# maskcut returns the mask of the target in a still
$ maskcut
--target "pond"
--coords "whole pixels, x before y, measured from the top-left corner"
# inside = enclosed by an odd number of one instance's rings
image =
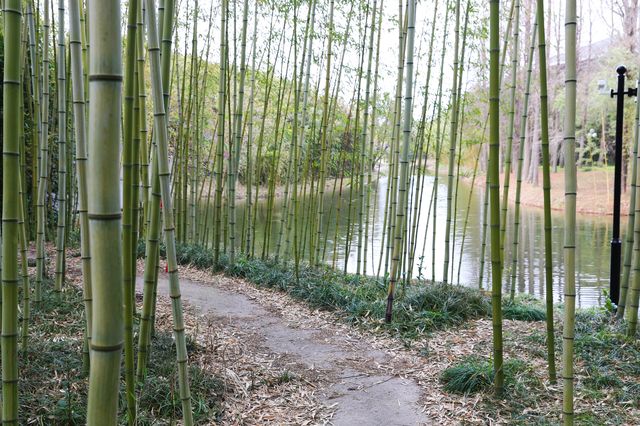
[[[481,284],[479,279],[482,253],[482,220],[484,188],[476,186],[472,193],[470,184],[461,181],[458,186],[457,207],[452,223],[453,232],[450,242],[450,262],[449,283],[489,289],[491,284],[490,247],[488,237],[485,258],[485,271]],[[576,282],[578,307],[602,305],[605,300],[603,290],[608,289],[611,228],[611,218],[579,215],[577,222]],[[360,219],[358,212],[358,193],[349,194],[348,181],[344,180],[341,197],[338,182],[334,193],[331,187],[326,191],[324,199],[324,216],[320,251],[326,263],[349,272],[356,272],[358,267],[358,234]],[[419,211],[419,219],[415,234],[415,254],[411,277],[442,280],[444,271],[447,194],[446,177],[438,180],[435,222],[433,217],[432,194],[435,182],[434,176],[425,176],[421,206],[410,206],[411,219]],[[541,208],[522,206],[516,267],[516,293],[529,293],[538,298],[544,298],[545,292],[543,212]],[[382,239],[388,179],[382,175],[371,187],[371,205],[369,217],[369,237],[367,251],[366,273],[372,275],[385,273],[385,263],[380,247],[388,243]],[[269,219],[266,200],[260,200],[256,219],[255,240],[255,255],[260,256],[263,250],[274,256],[280,238],[280,257],[289,255],[285,250],[287,238],[286,227],[281,238],[280,231],[283,217],[284,201],[276,199],[272,215]],[[563,213],[554,211],[552,215],[553,261],[553,282],[554,300],[559,304],[563,298]],[[503,273],[504,293],[510,291],[513,245],[513,203],[509,208],[505,246],[505,269]],[[306,218],[317,211],[315,206],[312,211],[299,211],[299,239],[304,242],[304,252],[307,257],[311,248],[308,241],[312,232]],[[244,228],[245,204],[241,202],[237,203],[238,242],[246,232]],[[366,226],[367,218],[362,216],[363,230]],[[626,218],[622,218],[623,232],[626,227]],[[360,266],[363,271],[365,262],[361,258]],[[349,210],[350,196],[353,201]],[[436,232],[434,244],[434,226]],[[413,200],[413,189],[410,193]]]

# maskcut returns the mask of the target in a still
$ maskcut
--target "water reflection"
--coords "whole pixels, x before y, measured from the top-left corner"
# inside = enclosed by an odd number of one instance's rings
[[[452,222],[453,233],[450,243],[450,263],[449,282],[475,287],[490,288],[491,278],[488,237],[485,257],[485,274],[480,284],[482,220],[484,189],[476,186],[470,198],[471,186],[460,181],[457,197],[457,210]],[[583,307],[604,304],[602,289],[608,287],[610,224],[609,218],[578,216],[576,237],[577,305]],[[324,199],[323,241],[328,241],[319,248],[326,262],[349,272],[356,272],[358,265],[358,232],[359,228],[358,195],[356,189],[351,193],[345,179],[341,192],[337,183],[334,195],[330,189]],[[434,220],[432,196],[435,180],[433,176],[425,176],[423,200],[419,206],[410,205],[410,220],[419,217],[415,234],[415,256],[412,275],[443,280],[447,189],[445,178],[438,181],[435,222]],[[522,206],[515,276],[516,291],[543,298],[545,293],[543,213],[541,209]],[[369,217],[369,244],[367,248],[366,274],[385,273],[385,260],[381,253],[388,241],[382,239],[388,179],[381,177],[371,188],[371,209]],[[260,201],[256,224],[255,252],[258,256],[264,251],[273,254],[277,249],[283,215],[284,203],[278,199],[275,204],[269,227],[266,201]],[[553,212],[553,281],[554,301],[561,302],[563,298],[563,212]],[[505,270],[503,274],[504,291],[509,292],[513,261],[513,208],[509,209],[505,242]],[[316,212],[314,208],[299,212],[299,239],[306,255],[312,248],[309,241],[312,233],[306,220]],[[237,206],[238,230],[238,242],[246,230],[244,224],[245,206],[240,202]],[[285,255],[287,232],[282,235],[280,256]],[[367,217],[362,217],[362,227],[366,227]],[[267,232],[271,236],[267,247],[265,243]],[[361,271],[365,266],[365,259],[360,259]],[[414,199],[413,186],[409,198]]]

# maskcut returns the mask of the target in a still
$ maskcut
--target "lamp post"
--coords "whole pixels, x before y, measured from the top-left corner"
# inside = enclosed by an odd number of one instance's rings
[[[596,131],[592,128],[587,132],[586,138],[587,136],[587,147],[589,151],[589,165],[593,167],[593,162],[594,153],[597,149],[597,145],[594,146],[597,135]]]
[[[615,144],[614,192],[613,217],[613,236],[611,242],[610,288],[610,298],[613,303],[617,305],[619,301],[620,277],[621,251],[620,228],[620,210],[621,188],[622,154],[623,115],[624,105],[624,96],[637,96],[637,88],[630,88],[625,93],[625,74],[627,70],[623,64],[617,67],[617,91],[611,90],[611,97],[617,97]]]

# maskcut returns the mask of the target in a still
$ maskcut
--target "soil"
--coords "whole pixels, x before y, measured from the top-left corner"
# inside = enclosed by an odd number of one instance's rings
[[[596,168],[589,170],[578,170],[577,175],[577,194],[576,205],[577,213],[587,215],[609,216],[613,214],[613,184],[614,180],[613,169],[609,168]],[[543,208],[543,201],[542,174],[540,171],[538,184],[522,181],[521,204],[530,207]],[[556,172],[551,174],[551,209],[558,211],[564,211],[564,170],[560,169]],[[627,186],[627,190],[622,192],[621,201],[621,215],[629,215],[629,206],[630,188]],[[515,202],[515,175],[512,175],[509,196],[510,202]],[[477,176],[475,182],[476,186],[484,188],[485,182],[485,176]],[[501,174],[501,194],[505,175]],[[466,178],[470,182],[472,178]]]

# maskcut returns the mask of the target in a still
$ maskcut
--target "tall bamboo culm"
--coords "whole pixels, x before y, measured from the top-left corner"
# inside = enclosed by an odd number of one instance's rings
[[[540,107],[541,119],[540,123],[543,178],[544,218],[545,270],[546,331],[547,345],[547,360],[549,377],[552,384],[556,382],[554,322],[553,315],[553,263],[552,240],[551,194],[549,140],[547,79],[545,31],[544,0],[537,0],[537,7],[536,18],[538,25],[538,40],[540,95]],[[565,158],[572,159],[573,155]]]
[[[45,0],[43,31],[42,64],[42,91],[41,118],[40,159],[38,167],[39,173],[37,201],[37,231],[36,252],[37,262],[36,282],[34,294],[34,301],[38,304],[42,299],[41,288],[45,275],[45,238],[46,216],[45,206],[48,176],[48,160],[49,152],[48,143],[49,119],[49,42],[48,44],[50,21],[50,9],[48,6],[49,1]]]
[[[134,131],[134,100],[136,93],[135,87],[136,51],[136,40],[138,0],[131,0],[128,5],[127,20],[127,41],[125,51],[126,56],[124,82],[123,139],[122,171],[123,179],[123,219],[122,223],[123,231],[123,250],[124,292],[123,296],[124,316],[124,356],[125,390],[127,405],[127,416],[129,425],[135,424],[136,410],[134,368],[133,337],[133,317],[135,294],[135,264],[132,260],[135,248],[133,244],[133,210],[132,183],[137,177],[133,177],[133,147]]]
[[[406,49],[406,65],[404,107],[403,140],[402,149],[399,159],[399,166],[400,180],[398,188],[398,205],[396,209],[395,230],[392,258],[385,319],[387,323],[391,322],[395,285],[400,274],[400,262],[403,256],[405,227],[407,210],[407,201],[408,197],[407,190],[409,148],[411,140],[412,106],[413,76],[414,45],[416,12],[416,0],[410,0],[407,12],[408,19]]]
[[[503,189],[501,211],[501,241],[500,241],[503,265],[506,265],[505,253],[504,248],[507,224],[507,213],[509,201],[509,194],[512,164],[512,152],[514,133],[516,101],[517,76],[518,72],[519,48],[520,0],[515,0],[514,7],[514,25],[512,55],[512,63],[511,78],[509,94],[510,98],[509,109],[509,119],[506,148],[504,152],[504,170]],[[515,251],[512,256],[516,256]]]
[[[58,213],[57,232],[56,255],[56,269],[55,292],[61,292],[65,276],[65,248],[66,238],[65,234],[66,222],[67,190],[67,168],[66,145],[67,123],[66,108],[67,104],[66,95],[66,64],[65,41],[65,13],[64,0],[58,0],[57,65],[58,101]]]
[[[91,276],[91,255],[89,241],[89,221],[87,213],[87,152],[85,102],[84,83],[83,85],[84,66],[82,58],[82,39],[80,21],[80,10],[78,0],[69,0],[70,42],[72,91],[74,114],[74,129],[76,137],[76,158],[78,198],[78,208],[81,238],[81,259],[83,282],[83,297],[85,309],[86,346],[90,348],[92,327],[92,299]],[[85,362],[85,369],[88,373],[87,358]]]
[[[640,137],[640,102],[637,101],[634,128],[634,137],[631,178],[631,186],[629,206],[629,211],[624,252],[623,272],[622,277],[619,301],[616,314],[619,319],[624,318],[627,301],[631,267],[632,265],[632,255],[636,247],[637,236],[634,234],[635,224],[636,220],[640,220],[635,214],[636,208],[638,163],[637,159],[638,155],[638,145]]]
[[[453,210],[454,175],[457,135],[457,124],[459,109],[458,79],[459,67],[459,59],[460,7],[460,0],[456,0],[455,12],[456,16],[455,21],[454,58],[452,84],[451,105],[452,110],[451,115],[451,120],[449,154],[447,193],[447,212],[445,234],[443,281],[446,284],[448,280],[450,256],[450,242],[452,215],[456,213]]]
[[[564,240],[564,268],[565,284],[563,338],[563,420],[565,425],[574,425],[574,412],[573,395],[574,385],[573,374],[574,370],[573,364],[575,318],[575,294],[576,204],[577,182],[575,161],[576,87],[577,83],[576,62],[576,33],[577,21],[576,0],[565,0],[565,101],[564,144],[565,169],[565,217]]]
[[[21,282],[18,269],[19,207],[22,203],[20,199],[20,115],[22,54],[22,17],[21,2],[17,0],[4,0],[3,5],[4,41],[3,114],[3,133],[2,173],[3,183],[2,225],[2,322],[1,351],[2,373],[2,424],[17,425],[19,421],[18,414],[19,409],[18,388],[18,288]]]
[[[499,7],[499,0],[490,0],[490,29],[489,33],[490,47],[489,111],[489,135],[490,145],[489,162],[490,218],[491,248],[492,298],[493,350],[494,374],[494,383],[496,395],[502,395],[504,388],[503,353],[502,322],[502,309],[501,305],[502,293],[502,269],[500,247],[499,159],[500,133],[499,116],[500,112],[499,87],[499,58],[500,54],[499,43],[499,26],[500,22]]]
[[[317,201],[316,237],[315,252],[311,254],[312,264],[319,265],[321,261],[320,250],[320,238],[322,234],[322,224],[324,216],[324,192],[326,177],[327,151],[327,140],[330,87],[331,64],[334,23],[334,0],[330,0],[327,55],[323,107],[321,139],[320,143],[321,147],[320,172],[318,187],[319,189]]]
[[[149,56],[150,60],[152,94],[154,113],[154,134],[157,138],[157,144],[158,174],[163,205],[162,211],[169,278],[170,295],[173,315],[173,325],[176,347],[179,389],[184,425],[189,426],[193,424],[193,419],[191,407],[191,397],[189,387],[186,342],[180,288],[178,274],[175,241],[175,233],[170,186],[170,169],[168,159],[168,142],[166,109],[163,93],[163,83],[160,66],[160,51],[153,0],[146,0],[146,4],[148,23],[147,27]]]
[[[93,102],[89,112],[89,173],[87,178],[89,227],[91,252],[92,286],[94,297],[89,388],[87,418],[87,425],[112,425],[117,423],[121,353],[123,344],[123,282],[113,278],[122,276],[121,242],[121,214],[119,172],[121,134],[120,130],[122,69],[120,25],[121,26],[120,1],[89,0],[89,39],[91,43],[89,58],[89,84]]]
[[[527,73],[520,127],[520,139],[518,153],[518,161],[516,175],[516,186],[514,216],[513,244],[512,253],[511,281],[510,296],[512,301],[515,296],[518,257],[519,233],[521,216],[520,212],[521,202],[522,172],[523,166],[529,105],[533,65],[533,60],[535,48],[537,28],[537,20],[533,23],[532,36],[527,64]]]
[[[239,92],[236,108],[234,114],[234,129],[233,154],[230,158],[229,167],[229,240],[230,247],[229,254],[230,263],[233,264],[235,260],[236,246],[236,210],[235,205],[237,177],[242,138],[243,113],[244,103],[246,68],[246,44],[248,20],[248,11],[249,7],[248,0],[245,0],[243,8],[243,23],[241,33],[241,58],[240,73]]]

